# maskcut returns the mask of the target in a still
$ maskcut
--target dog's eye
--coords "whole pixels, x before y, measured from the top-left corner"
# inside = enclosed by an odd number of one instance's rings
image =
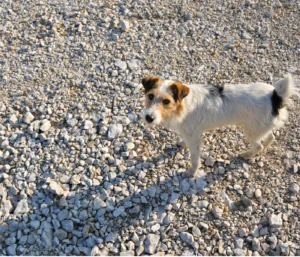
[[[153,100],[154,96],[155,95],[151,94],[148,96],[150,100]]]
[[[165,99],[162,101],[164,105],[168,105],[170,102],[170,100],[166,99]]]

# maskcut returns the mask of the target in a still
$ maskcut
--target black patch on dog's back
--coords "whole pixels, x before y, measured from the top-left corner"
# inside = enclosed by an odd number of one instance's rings
[[[219,86],[217,87],[220,95],[222,98],[223,94],[224,86]]]
[[[271,95],[272,111],[272,115],[276,117],[279,113],[279,109],[283,108],[282,107],[283,100],[282,99],[277,93],[274,89],[272,96]]]
[[[222,85],[215,85],[217,86],[212,85],[211,87],[210,85],[208,89],[210,94],[211,95],[215,97],[223,97],[224,86]]]

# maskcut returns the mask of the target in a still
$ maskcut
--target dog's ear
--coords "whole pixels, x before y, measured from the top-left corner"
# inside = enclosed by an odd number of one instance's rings
[[[181,102],[183,98],[184,98],[189,94],[190,90],[190,88],[186,86],[179,82],[174,82],[170,87],[171,91],[173,95],[174,100],[177,102],[177,101]]]
[[[160,80],[159,77],[155,76],[150,76],[143,78],[142,81],[143,86],[145,90],[145,94],[146,93],[152,89],[153,87],[154,89],[155,84]]]

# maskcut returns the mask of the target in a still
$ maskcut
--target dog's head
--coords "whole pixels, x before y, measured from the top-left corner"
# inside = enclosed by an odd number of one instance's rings
[[[189,93],[190,89],[186,86],[179,82],[172,81],[168,80],[162,80],[155,76],[150,76],[142,79],[142,83],[144,88],[145,96],[145,108],[143,113],[143,117],[145,121],[148,126],[154,126],[160,124],[165,120],[178,116],[180,116],[184,107],[182,101]]]

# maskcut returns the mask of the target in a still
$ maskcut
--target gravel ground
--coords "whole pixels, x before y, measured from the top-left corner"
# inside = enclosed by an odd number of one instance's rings
[[[300,2],[296,0],[284,1],[231,0],[175,1],[168,0],[94,1],[31,0],[17,1],[3,0],[0,4],[0,210],[0,255],[220,255],[300,255],[300,204],[299,176],[300,160],[300,100],[296,97],[286,127],[276,132],[276,141],[267,153],[247,163],[235,157],[247,146],[240,128],[222,128],[205,134],[202,171],[196,179],[187,179],[183,174],[190,163],[188,150],[175,143],[180,139],[173,133],[158,127],[152,130],[145,129],[139,118],[143,102],[143,94],[140,83],[143,76],[151,74],[188,82],[229,83],[263,81],[272,83],[289,71],[299,85],[300,69]]]

